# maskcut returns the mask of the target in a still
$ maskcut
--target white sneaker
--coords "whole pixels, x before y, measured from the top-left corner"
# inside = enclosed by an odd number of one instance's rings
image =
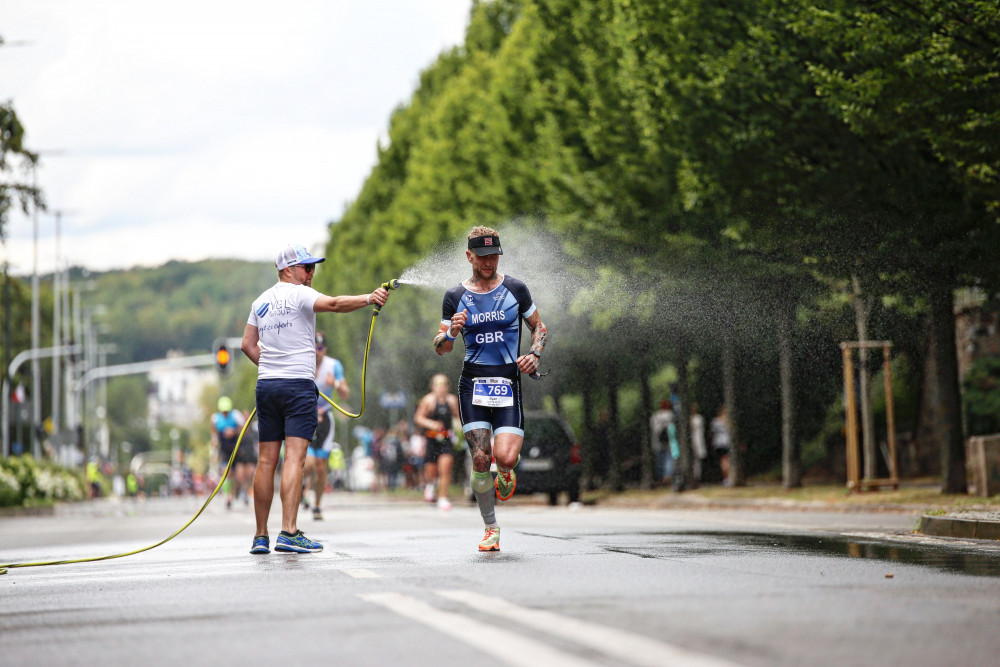
[[[435,500],[435,487],[432,485],[426,485],[424,491],[424,498],[426,502],[433,503]]]
[[[450,510],[452,506],[450,502],[447,498],[442,497],[438,499],[437,504],[439,509],[445,511]]]

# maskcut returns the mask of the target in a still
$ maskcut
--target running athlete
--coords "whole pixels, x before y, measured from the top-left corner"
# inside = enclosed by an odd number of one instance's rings
[[[254,500],[256,527],[251,554],[266,554],[270,552],[267,522],[274,495],[274,478],[283,439],[285,443],[285,459],[281,474],[280,496],[282,505],[281,532],[275,542],[275,551],[309,553],[322,551],[322,545],[306,537],[297,526],[297,515],[302,492],[302,478],[307,449],[318,425],[317,404],[315,334],[316,312],[347,313],[374,304],[385,305],[389,291],[381,286],[369,294],[333,297],[322,294],[311,287],[315,266],[326,258],[312,256],[303,245],[285,247],[276,258],[278,282],[260,295],[253,303],[245,329],[241,349],[259,368],[255,391],[259,432],[259,459],[254,480]]]
[[[434,502],[436,493],[438,507],[443,510],[448,510],[452,507],[447,494],[451,483],[454,460],[454,446],[452,426],[453,419],[460,419],[458,401],[457,397],[450,393],[448,377],[443,374],[436,374],[431,381],[431,392],[424,396],[418,404],[413,420],[415,425],[423,430],[426,440],[425,465],[425,501]]]
[[[546,331],[526,285],[515,278],[497,273],[498,256],[502,254],[498,232],[487,227],[477,226],[469,232],[466,256],[472,266],[473,276],[445,293],[439,331],[434,340],[435,351],[439,355],[450,353],[460,332],[466,348],[458,395],[462,426],[472,457],[471,485],[486,527],[485,535],[479,546],[479,551],[498,551],[500,532],[495,515],[495,498],[505,501],[513,495],[516,485],[515,467],[518,461],[523,438],[523,415],[519,373],[535,374],[547,339]],[[523,319],[531,333],[529,353],[519,356],[521,324]],[[495,459],[498,472],[496,480],[491,483],[490,467],[491,458]]]
[[[307,450],[305,473],[305,488],[303,494],[303,505],[306,510],[310,507],[306,495],[310,484],[314,493],[313,520],[322,520],[321,500],[327,481],[329,458],[333,449],[335,425],[332,407],[325,397],[318,396],[318,423],[316,432]],[[325,338],[322,333],[316,333],[315,345],[317,365],[315,380],[318,391],[329,398],[335,390],[341,399],[348,399],[350,391],[345,379],[343,364],[339,360],[326,356],[327,348]]]
[[[240,411],[234,409],[232,400],[227,396],[221,396],[216,403],[218,411],[211,416],[211,439],[217,451],[220,476],[224,474],[237,442],[240,431],[244,423],[244,417]],[[226,508],[231,509],[234,501],[241,497],[248,503],[247,495],[253,477],[256,458],[251,444],[245,442],[240,448],[233,464],[229,485],[229,495],[226,502]]]

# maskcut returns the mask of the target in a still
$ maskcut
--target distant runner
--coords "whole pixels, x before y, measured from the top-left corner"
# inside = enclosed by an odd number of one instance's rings
[[[426,440],[425,465],[425,501],[434,502],[436,497],[438,507],[443,510],[448,510],[452,507],[447,493],[451,484],[455,444],[451,421],[460,419],[458,401],[457,397],[451,393],[447,376],[443,374],[436,374],[431,381],[431,392],[425,395],[418,404],[413,420],[414,424],[422,429]]]
[[[314,495],[313,520],[322,520],[321,499],[326,486],[329,469],[329,459],[334,447],[335,424],[332,405],[322,396],[318,396],[318,423],[315,435],[307,450],[305,477],[305,484],[302,502],[305,509],[309,508],[307,492],[311,485]],[[315,381],[318,391],[334,400],[334,392],[341,399],[348,399],[350,392],[345,377],[343,365],[340,361],[326,355],[327,347],[325,338],[322,333],[317,333],[315,343],[317,365]]]

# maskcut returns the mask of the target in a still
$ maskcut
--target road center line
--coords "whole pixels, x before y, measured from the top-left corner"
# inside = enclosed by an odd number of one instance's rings
[[[536,640],[528,638],[506,629],[479,622],[457,613],[440,610],[420,600],[394,592],[358,595],[361,599],[383,606],[400,615],[422,623],[484,652],[484,661],[492,663],[500,662],[531,667],[543,664],[547,667],[594,667],[595,664],[584,659],[558,650]],[[491,652],[496,647],[501,647],[498,653]],[[490,642],[485,643],[486,636]]]
[[[487,596],[464,590],[437,591],[437,593],[446,598],[538,630],[584,645],[602,653],[637,665],[689,667],[735,667],[736,663],[674,646],[645,636],[588,622],[542,610],[519,606],[493,596]]]
[[[362,579],[365,578],[380,578],[380,575],[370,570],[364,569],[349,569],[345,568],[340,571],[354,578]]]

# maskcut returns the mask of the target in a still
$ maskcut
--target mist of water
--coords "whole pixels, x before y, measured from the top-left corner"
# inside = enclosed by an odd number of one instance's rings
[[[518,278],[526,284],[540,313],[553,335],[552,340],[573,333],[564,329],[563,314],[568,311],[583,316],[582,326],[603,328],[620,325],[622,316],[628,315],[628,326],[640,337],[661,338],[664,331],[687,330],[691,335],[719,337],[725,325],[723,311],[727,310],[739,321],[744,338],[764,337],[773,340],[774,320],[772,307],[765,306],[752,288],[734,287],[729,280],[724,285],[718,268],[665,263],[662,255],[653,261],[610,248],[584,251],[530,222],[510,221],[497,226],[504,252],[498,263],[498,273]],[[471,267],[466,257],[467,240],[464,236],[437,247],[425,258],[405,270],[399,278],[401,284],[437,291],[441,295],[471,276]],[[588,315],[601,314],[595,321]],[[563,324],[554,330],[551,324]]]
[[[504,254],[499,257],[497,272],[517,278],[525,283],[539,307],[565,307],[583,282],[582,264],[569,258],[561,242],[555,235],[515,223],[508,223],[498,227]],[[401,284],[427,288],[443,292],[459,284],[472,275],[471,266],[466,256],[467,240],[464,236],[452,242],[438,246],[424,259],[405,270],[399,278]]]

